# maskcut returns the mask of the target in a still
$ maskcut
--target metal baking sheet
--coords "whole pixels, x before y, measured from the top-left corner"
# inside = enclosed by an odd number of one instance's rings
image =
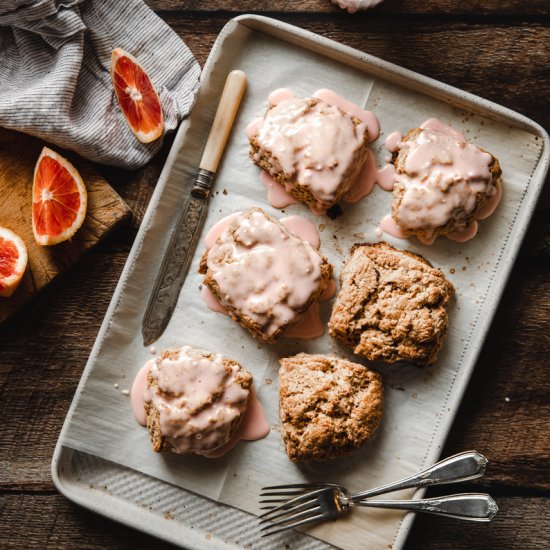
[[[284,23],[258,16],[242,16],[231,21],[222,31],[207,62],[195,108],[179,130],[86,367],[58,443],[52,467],[54,481],[62,493],[87,507],[182,546],[202,548],[207,540],[212,547],[327,547],[327,541],[341,547],[400,548],[414,518],[394,511],[360,510],[342,521],[315,527],[306,534],[291,533],[260,541],[253,527],[258,487],[280,480],[321,479],[344,483],[354,490],[396,479],[436,460],[459,404],[528,223],[548,167],[548,136],[541,127],[520,115],[486,101]],[[354,457],[322,465],[295,466],[286,460],[276,429],[264,441],[240,446],[228,458],[217,461],[159,457],[148,450],[147,433],[134,423],[127,399],[114,386],[129,387],[134,374],[148,356],[141,344],[140,323],[149,292],[181,200],[188,193],[227,72],[237,67],[249,74],[249,87],[217,180],[206,227],[228,213],[257,204],[273,212],[258,181],[258,169],[247,160],[244,128],[249,120],[263,112],[268,91],[283,86],[292,87],[298,95],[306,95],[327,86],[378,114],[384,134],[373,146],[380,165],[385,154],[380,144],[389,132],[417,126],[428,116],[437,116],[466,132],[471,141],[481,144],[500,159],[504,172],[504,200],[493,217],[481,224],[480,236],[462,246],[442,239],[431,247],[390,239],[398,247],[418,251],[444,270],[458,288],[457,301],[450,313],[451,331],[438,366],[424,370],[406,366],[380,367],[386,382],[386,415],[377,438]],[[200,277],[194,272],[188,278],[172,323],[158,347],[171,347],[192,342],[212,350],[212,332],[217,333],[216,349],[244,363],[253,373],[270,422],[276,425],[276,357],[303,350],[347,354],[327,336],[312,342],[287,341],[275,346],[259,346],[231,321],[208,311],[197,299]],[[326,227],[321,234],[323,251],[335,266],[337,275],[350,244],[362,234],[365,240],[375,240],[374,231],[378,220],[389,208],[391,196],[378,189],[358,205],[344,208],[344,216],[333,221],[308,215],[301,204],[286,208],[286,214],[299,213]],[[196,251],[192,272],[202,252]],[[269,469],[260,458],[269,457]]]

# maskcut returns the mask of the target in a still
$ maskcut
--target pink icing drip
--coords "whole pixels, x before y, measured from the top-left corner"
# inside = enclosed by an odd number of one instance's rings
[[[131,390],[130,397],[132,410],[136,420],[140,425],[145,426],[146,424],[146,415],[144,405],[144,394],[147,388],[147,379],[149,370],[152,363],[156,359],[151,359],[145,363],[138,372],[134,380]]]
[[[297,322],[288,327],[284,333],[284,338],[311,339],[318,338],[324,334],[324,324],[321,318],[319,302],[314,302],[303,314]]]
[[[438,133],[446,135],[454,138],[459,141],[463,142],[467,141],[463,133],[456,129],[450,126],[445,124],[440,120],[436,118],[428,118],[421,126],[422,129],[428,129]]]
[[[456,230],[446,235],[448,239],[458,242],[465,242],[473,238],[477,234],[478,230],[478,225],[477,221],[473,221],[472,223],[462,229]],[[427,244],[432,244],[430,243],[424,243]]]
[[[406,239],[407,237],[403,231],[399,227],[394,220],[390,214],[384,216],[380,222],[379,227],[382,231],[397,238],[402,239]]]
[[[255,119],[250,123],[248,125],[246,128],[246,133],[248,138],[250,139],[257,131],[261,125],[263,120],[264,119],[260,117]]]
[[[217,458],[224,455],[236,446],[240,440],[249,441],[253,441],[261,439],[267,436],[270,432],[270,428],[265,416],[264,410],[256,395],[255,388],[253,384],[250,389],[250,393],[246,411],[245,412],[241,423],[237,431],[224,446],[211,452],[203,454],[208,458]]]
[[[477,215],[477,220],[483,220],[487,218],[494,213],[500,202],[502,197],[502,186],[499,180],[496,185],[496,189],[494,193],[485,204],[479,211]]]
[[[399,145],[402,140],[402,134],[398,131],[390,133],[387,137],[385,141],[385,145],[388,151],[392,153],[398,149]]]
[[[349,203],[356,203],[364,197],[370,194],[376,182],[382,189],[392,191],[395,180],[395,169],[393,165],[389,164],[380,169],[376,166],[376,160],[372,151],[369,149],[367,152],[367,158],[357,180],[344,197],[343,200]]]
[[[201,291],[201,296],[208,308],[212,311],[226,315],[230,315],[226,309],[218,300],[210,290],[207,286],[203,285]]]
[[[283,185],[279,183],[267,172],[262,170],[260,177],[261,183],[266,187],[268,195],[268,200],[271,206],[275,208],[283,208],[292,204],[299,202],[297,199],[290,195]]]
[[[205,238],[205,245],[207,249],[211,248],[214,244],[219,236],[228,229],[233,219],[235,219],[242,212],[237,212],[224,217],[211,227],[207,234]]]
[[[318,230],[314,224],[302,216],[295,215],[280,219],[280,222],[291,232],[302,239],[310,243],[314,248],[318,250],[320,246],[320,238]]]
[[[319,301],[327,301],[333,298],[336,292],[336,283],[334,279],[330,279],[328,284],[327,286],[322,293],[319,298]]]
[[[321,89],[313,94],[313,96],[322,100],[329,104],[337,107],[343,111],[356,117],[367,125],[368,137],[370,143],[379,137],[380,128],[378,120],[374,113],[363,109],[331,90],[327,89]]]
[[[270,93],[268,97],[268,103],[270,106],[274,106],[286,99],[293,98],[294,94],[291,89],[285,88],[279,88]]]

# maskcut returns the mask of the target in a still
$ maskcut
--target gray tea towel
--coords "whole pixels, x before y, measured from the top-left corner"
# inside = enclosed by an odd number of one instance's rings
[[[147,72],[159,94],[164,112],[166,130],[173,130],[192,108],[200,74],[200,68],[190,51],[177,34],[140,0],[0,0],[0,126],[25,132],[76,152],[93,161],[128,168],[136,168],[145,164],[161,148],[161,139],[149,144],[141,144],[131,132],[118,105],[109,73],[111,53],[114,48],[121,48],[135,56]]]

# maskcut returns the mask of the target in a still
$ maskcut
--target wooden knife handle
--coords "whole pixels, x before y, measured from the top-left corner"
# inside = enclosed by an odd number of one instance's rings
[[[200,164],[201,169],[214,173],[216,172],[227,140],[233,123],[240,104],[241,99],[247,84],[247,78],[245,73],[239,70],[235,70],[230,72],[226,80],[214,120],[202,157]]]

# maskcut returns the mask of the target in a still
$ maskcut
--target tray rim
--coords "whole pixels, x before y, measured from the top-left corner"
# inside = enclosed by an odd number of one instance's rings
[[[390,76],[406,87],[411,88],[411,83],[441,100],[484,115],[493,115],[500,121],[506,120],[525,130],[529,131],[542,140],[542,149],[530,179],[536,188],[527,203],[531,213],[516,231],[513,253],[508,256],[503,274],[494,287],[494,300],[487,308],[487,315],[480,321],[484,336],[488,332],[522,243],[549,169],[550,159],[550,138],[546,130],[539,124],[526,116],[484,98],[345,45],[315,33],[270,17],[252,14],[243,14],[229,20],[221,30],[214,43],[201,73],[200,82],[208,75],[215,65],[214,55],[225,38],[240,24],[257,31],[273,36],[274,31],[288,35],[294,44],[297,39],[309,50],[313,44],[323,49],[322,55],[332,58],[345,58],[363,66],[360,70],[367,70],[373,67],[379,72]],[[155,529],[152,522],[140,522],[137,516],[126,515],[111,505],[109,509],[93,502],[96,495],[83,494],[63,476],[63,465],[74,450],[63,445],[64,436],[81,393],[110,325],[110,321],[123,290],[128,273],[142,244],[143,239],[160,198],[173,161],[180,149],[179,145],[190,123],[187,118],[181,123],[138,231],[82,374],[62,427],[54,452],[51,465],[52,479],[57,490],[70,500],[99,514],[171,543],[180,544],[164,531]],[[444,434],[441,443],[428,447],[426,458],[431,457],[435,461],[439,456],[467,387],[481,350],[482,344],[475,351],[470,366],[461,372],[461,377],[465,379],[456,396],[456,407],[444,417],[436,430]],[[402,549],[414,520],[416,514],[407,514],[401,521],[392,544],[393,550]],[[178,528],[188,548],[202,548],[203,540],[197,537],[197,532],[179,521]],[[223,548],[234,547],[218,539],[211,539],[210,544]],[[106,502],[118,501],[116,497],[105,494]],[[414,497],[422,496],[426,490],[419,488]],[[143,512],[150,521],[150,515],[157,516],[153,512]]]

